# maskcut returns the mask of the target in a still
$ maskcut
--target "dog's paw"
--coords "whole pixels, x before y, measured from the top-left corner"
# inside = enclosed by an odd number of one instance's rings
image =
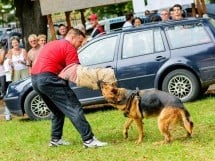
[[[138,139],[135,143],[138,145],[140,145],[141,144],[143,140]]]
[[[128,133],[123,133],[123,138],[126,139],[128,138]]]
[[[128,130],[124,129],[123,130],[123,138],[126,139],[128,138]]]

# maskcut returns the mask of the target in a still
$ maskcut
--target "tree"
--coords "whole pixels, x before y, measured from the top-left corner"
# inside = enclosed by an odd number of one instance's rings
[[[26,45],[26,48],[29,49],[29,46],[27,42],[27,39],[30,34],[43,34],[47,35],[47,18],[46,16],[42,16],[41,11],[39,0],[14,0],[14,4],[16,8],[16,15],[20,22],[20,25],[22,30],[24,41]]]
[[[118,16],[122,16],[125,15],[126,12],[131,12],[133,11],[132,2],[133,1],[128,1],[130,2],[116,4],[104,6],[99,7],[91,8],[91,12],[96,13],[101,19],[105,18],[109,18]]]

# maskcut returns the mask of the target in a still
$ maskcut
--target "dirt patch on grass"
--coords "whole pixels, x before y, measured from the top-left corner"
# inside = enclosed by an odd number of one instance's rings
[[[5,104],[3,100],[1,98],[0,103],[0,118],[3,118],[4,116],[4,110]]]
[[[209,85],[208,91],[207,89],[206,94],[215,94],[215,84],[214,84],[210,86]]]

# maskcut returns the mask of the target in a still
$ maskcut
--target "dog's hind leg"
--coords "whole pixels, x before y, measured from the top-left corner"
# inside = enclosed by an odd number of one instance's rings
[[[165,138],[164,143],[170,143],[171,141],[171,135],[169,129],[169,125],[165,123],[161,120],[158,121],[158,126],[161,133]]]
[[[165,143],[170,143],[172,139],[171,136],[170,131],[170,127],[172,124],[175,117],[174,112],[175,111],[171,109],[173,108],[164,108],[161,112],[158,118],[158,127],[162,135],[165,137],[164,142]]]
[[[187,136],[186,134],[187,137],[191,137],[192,132],[193,128],[193,123],[190,119],[190,115],[188,111],[185,109],[180,111],[182,112],[181,113],[183,122],[183,126],[187,132]]]
[[[136,122],[138,130],[138,135],[139,133],[138,140],[136,142],[136,144],[141,144],[143,140],[144,135],[143,130],[143,125],[142,118],[137,118],[139,119],[134,119],[135,123]]]
[[[127,139],[128,137],[128,132],[129,128],[131,125],[133,121],[133,119],[132,118],[128,118],[124,125],[123,131],[123,135],[124,139]]]

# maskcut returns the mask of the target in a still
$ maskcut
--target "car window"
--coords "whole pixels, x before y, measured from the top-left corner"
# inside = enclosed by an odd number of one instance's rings
[[[172,49],[184,47],[196,45],[210,42],[211,41],[210,36],[209,36],[204,28],[203,24],[199,23],[198,24],[180,25],[179,25],[168,27],[165,28],[166,32],[168,38]]]
[[[159,29],[155,29],[154,32],[154,41],[155,45],[154,43],[155,47],[155,52],[160,52],[165,50],[164,45],[161,34],[161,32],[160,27]]]
[[[99,64],[101,63],[113,61],[115,48],[117,40],[117,36],[112,36],[114,37],[110,37],[102,39],[101,39],[90,44],[84,48],[84,49],[79,52],[79,59],[81,63],[82,64],[87,66],[90,65]]]
[[[163,51],[164,50],[164,46],[162,38],[160,29],[154,29],[156,30],[150,29],[152,30],[139,31],[137,32],[127,33],[124,35],[123,48],[122,58],[127,58],[142,55],[148,54],[156,52]]]

